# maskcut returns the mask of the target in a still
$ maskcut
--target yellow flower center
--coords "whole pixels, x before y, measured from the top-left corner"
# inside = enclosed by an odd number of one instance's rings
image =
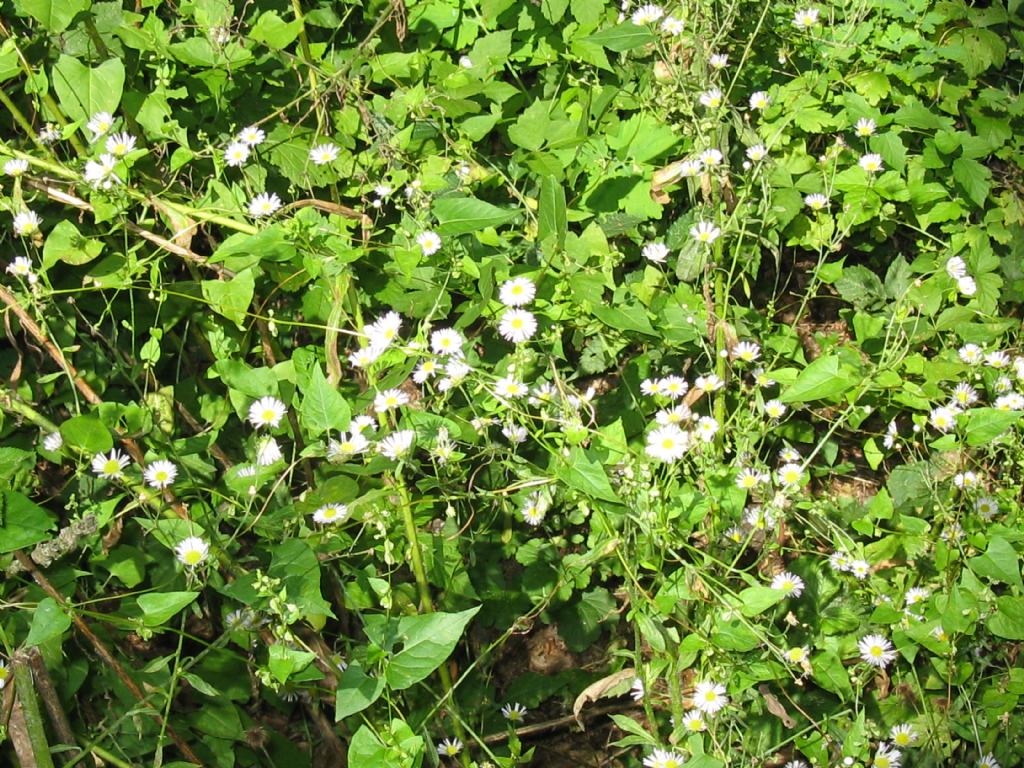
[[[202,553],[198,550],[189,550],[183,554],[183,561],[189,565],[196,565],[202,560]]]
[[[276,412],[271,409],[265,409],[261,415],[263,420],[267,422],[272,422],[276,417]]]
[[[112,475],[119,473],[121,468],[119,462],[113,459],[108,459],[103,466],[103,474]]]

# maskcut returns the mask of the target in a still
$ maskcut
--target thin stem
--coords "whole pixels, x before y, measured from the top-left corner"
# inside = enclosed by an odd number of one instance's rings
[[[3,89],[0,89],[0,102],[8,111],[16,122],[39,150],[49,152],[48,148],[42,143],[33,127],[21,111],[7,95]]]
[[[14,660],[14,676],[16,684],[16,694],[20,702],[25,721],[27,734],[31,743],[36,762],[37,768],[54,768],[49,746],[46,736],[44,723],[35,690],[31,667],[27,658],[20,654]]]

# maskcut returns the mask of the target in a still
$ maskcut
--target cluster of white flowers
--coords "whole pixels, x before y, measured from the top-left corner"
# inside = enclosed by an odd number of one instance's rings
[[[538,325],[536,318],[532,312],[522,308],[531,302],[536,294],[536,287],[532,281],[525,277],[518,277],[507,281],[503,284],[499,292],[500,300],[508,307],[502,315],[499,321],[498,332],[506,340],[516,344],[528,341],[536,332]]]

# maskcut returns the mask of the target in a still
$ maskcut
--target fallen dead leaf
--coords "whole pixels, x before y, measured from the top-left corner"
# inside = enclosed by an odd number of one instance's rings
[[[768,711],[781,720],[786,728],[792,729],[797,725],[797,721],[792,717],[789,714],[778,698],[772,693],[767,685],[759,685],[758,690],[765,700]]]
[[[636,671],[632,668],[627,668],[596,681],[581,692],[576,699],[573,706],[573,714],[581,728],[585,727],[580,717],[583,707],[589,703],[594,702],[607,695],[615,696],[625,692],[625,689],[619,691],[626,683],[631,684],[636,677]]]

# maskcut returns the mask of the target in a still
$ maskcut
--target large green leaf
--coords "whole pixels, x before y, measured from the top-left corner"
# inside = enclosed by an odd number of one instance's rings
[[[969,560],[968,564],[972,571],[980,576],[1016,587],[1019,592],[1024,592],[1024,586],[1021,575],[1021,561],[1020,557],[1012,545],[1005,539],[995,535],[989,542],[986,552]]]
[[[827,650],[815,655],[811,662],[815,682],[826,690],[837,695],[844,701],[853,697],[853,691],[849,676],[840,658],[833,651]]]
[[[509,222],[517,216],[518,212],[512,209],[501,208],[473,197],[443,197],[434,202],[433,211],[439,222],[437,230],[441,235],[459,235],[479,230],[488,227],[494,227]]]
[[[398,635],[403,648],[389,660],[385,673],[386,681],[393,690],[403,690],[426,678],[448,658],[470,620],[481,609],[477,607],[457,613],[435,613],[401,618],[398,625]]]
[[[558,464],[555,469],[555,474],[558,479],[573,488],[600,500],[615,502],[622,502],[611,485],[603,466],[598,462],[590,458],[582,448],[574,447],[569,457],[565,461]]]
[[[81,265],[89,262],[99,256],[103,249],[103,244],[101,240],[84,237],[72,221],[65,219],[59,222],[48,234],[44,245],[42,262],[44,267],[48,267],[58,262],[74,265]]]
[[[11,490],[3,490],[0,499],[0,553],[5,553],[33,545],[47,539],[52,523],[47,512],[22,494]]]
[[[992,408],[975,408],[958,418],[964,422],[964,428],[967,444],[971,446],[986,445],[1003,433],[1021,418],[1022,413],[1018,411],[1004,411]]]
[[[1011,640],[1024,640],[1024,597],[1012,596],[1002,596],[997,599],[997,612],[989,617],[986,623],[988,630],[999,637]]]
[[[546,176],[541,180],[540,197],[538,205],[538,230],[537,237],[538,241],[542,241],[553,235],[558,248],[564,247],[567,231],[566,205],[565,192],[561,183],[554,176]]]
[[[59,637],[71,626],[72,620],[62,608],[51,598],[47,597],[40,601],[34,612],[29,633],[24,645],[31,646],[37,646]]]
[[[244,325],[248,309],[253,298],[255,287],[255,278],[250,268],[239,273],[229,280],[206,280],[201,283],[202,293],[215,311],[232,321],[241,329]]]
[[[29,15],[40,23],[50,34],[57,34],[64,31],[77,14],[91,7],[91,0],[15,0],[16,13],[21,16]]]
[[[369,677],[358,662],[352,662],[345,671],[339,681],[336,693],[335,712],[335,721],[339,721],[349,716],[365,709],[375,702],[383,692],[385,685],[384,677]]]
[[[952,164],[953,179],[972,202],[979,207],[983,207],[987,199],[990,187],[991,171],[985,166],[976,160],[964,157],[957,157]]]
[[[598,32],[583,39],[588,42],[600,45],[612,51],[622,52],[654,42],[657,38],[648,28],[638,26],[630,22],[625,22],[615,26]]]
[[[305,391],[299,411],[302,423],[312,436],[317,436],[329,430],[342,431],[348,427],[350,419],[350,410],[347,402],[337,389],[330,385],[317,363],[311,370],[309,384]]]
[[[839,357],[835,355],[826,355],[815,360],[802,371],[794,382],[782,392],[780,399],[786,403],[805,402],[834,397],[848,391],[856,386],[857,380],[852,371],[841,365]]]
[[[177,591],[173,592],[150,593],[139,596],[136,601],[143,614],[143,623],[148,627],[156,627],[162,625],[195,600],[199,593],[191,591]]]
[[[53,69],[52,79],[62,110],[72,119],[78,121],[86,121],[96,112],[108,112],[112,114],[116,111],[121,99],[125,76],[124,64],[118,59],[110,59],[95,68],[89,68],[73,57],[62,54]]]

